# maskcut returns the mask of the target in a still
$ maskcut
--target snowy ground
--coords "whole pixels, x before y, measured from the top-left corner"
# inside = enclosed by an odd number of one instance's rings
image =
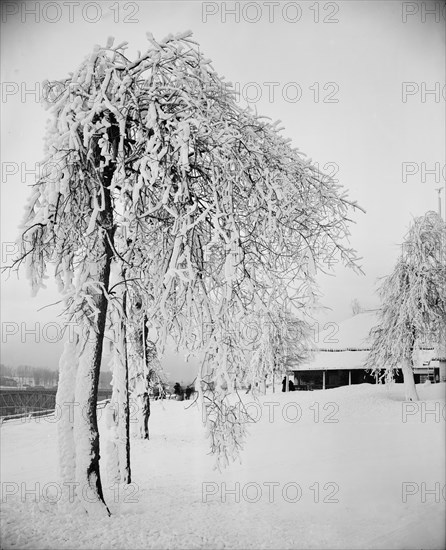
[[[235,463],[222,473],[213,470],[213,458],[207,455],[207,444],[196,407],[184,410],[191,403],[172,401],[152,403],[151,441],[132,440],[133,485],[130,491],[105,489],[112,517],[97,521],[86,516],[63,513],[49,501],[57,484],[56,425],[45,420],[3,425],[1,429],[2,527],[2,548],[123,548],[362,548],[439,549],[445,547],[445,384],[418,387],[422,401],[416,404],[404,403],[402,384],[389,389],[364,384],[325,391],[278,393],[261,396],[258,406],[250,406],[251,415],[261,415],[259,422],[252,426],[241,464]]]

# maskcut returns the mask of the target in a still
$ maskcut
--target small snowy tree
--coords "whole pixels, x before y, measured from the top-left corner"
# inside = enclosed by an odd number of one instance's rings
[[[379,289],[382,305],[379,315],[379,324],[371,330],[372,348],[366,360],[366,367],[377,373],[383,367],[386,379],[391,380],[396,369],[402,368],[407,400],[418,400],[413,373],[413,354],[423,340],[440,341],[441,334],[446,324],[446,264],[445,260],[446,224],[436,212],[428,212],[423,216],[415,219],[411,226],[402,246],[402,252],[392,273],[384,281]]]
[[[351,305],[352,312],[354,316],[357,315],[363,311],[363,308],[357,298],[356,298],[352,300]]]
[[[267,311],[273,301],[278,309],[310,307],[315,285],[310,274],[336,253],[345,264],[356,268],[357,255],[347,244],[351,209],[356,207],[337,184],[325,176],[283,137],[279,128],[237,105],[233,87],[218,76],[188,33],[157,42],[148,34],[150,47],[133,62],[125,56],[125,45],[96,47],[91,55],[66,80],[48,85],[47,103],[51,109],[52,125],[47,137],[46,173],[36,185],[28,203],[21,240],[24,252],[16,264],[25,262],[34,290],[43,285],[49,263],[55,265],[55,274],[65,299],[67,319],[75,324],[75,337],[67,342],[60,363],[59,403],[78,401],[81,410],[72,423],[67,413],[58,427],[63,481],[77,481],[98,498],[89,508],[104,510],[99,465],[99,438],[96,414],[97,388],[107,315],[125,316],[124,293],[115,289],[118,284],[139,295],[151,329],[156,331],[157,352],[161,355],[167,336],[204,357],[196,384],[205,409],[203,417],[213,439],[213,448],[227,460],[241,447],[243,424],[228,397],[246,370],[246,350],[238,335],[238,324],[257,311]],[[125,323],[115,319],[116,333],[113,380],[125,388],[128,383]],[[121,282],[109,281],[112,270],[121,274]]]
[[[277,380],[282,380],[282,375],[286,373],[289,368],[309,357],[311,345],[309,324],[290,312],[273,306],[268,312],[257,315],[257,320],[256,340],[253,353],[251,354],[249,383],[253,388],[255,382],[270,380],[273,385],[273,393],[275,390],[274,385]]]

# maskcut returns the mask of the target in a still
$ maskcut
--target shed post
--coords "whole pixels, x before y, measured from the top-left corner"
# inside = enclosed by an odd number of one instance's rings
[[[325,389],[325,384],[326,386],[325,379],[326,381],[325,373],[325,369],[323,372],[322,387],[322,389],[326,390]]]
[[[350,386],[351,384],[351,370],[347,371],[349,372],[349,376],[348,378],[349,382],[348,382]]]

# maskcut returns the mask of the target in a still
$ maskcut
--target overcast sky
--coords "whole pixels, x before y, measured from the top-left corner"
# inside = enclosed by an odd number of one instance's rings
[[[356,215],[350,242],[363,258],[364,277],[337,266],[332,277],[320,277],[324,305],[331,308],[321,323],[342,320],[351,314],[350,303],[355,298],[368,307],[377,307],[376,280],[391,271],[411,218],[438,209],[437,188],[445,188],[445,11],[443,2],[354,1],[328,2],[193,2],[185,1],[169,2],[26,2],[26,6],[12,2],[3,2],[1,38],[2,75],[1,212],[2,262],[9,262],[10,243],[15,240],[36,164],[42,159],[46,114],[39,102],[42,80],[62,78],[75,69],[96,44],[105,44],[110,35],[118,42],[128,41],[130,57],[147,48],[146,30],[161,39],[168,34],[192,29],[194,37],[219,74],[238,85],[243,99],[248,100],[260,113],[281,120],[294,145],[337,178],[350,195],[368,212]],[[58,338],[53,325],[44,325],[58,320],[59,306],[37,311],[42,307],[59,299],[53,283],[33,299],[25,276],[2,278],[2,363],[56,367],[62,344],[48,342]],[[189,380],[191,369],[183,370],[181,358],[168,357],[167,368],[174,378]],[[446,190],[442,189],[443,215]],[[25,334],[35,327],[38,334]]]

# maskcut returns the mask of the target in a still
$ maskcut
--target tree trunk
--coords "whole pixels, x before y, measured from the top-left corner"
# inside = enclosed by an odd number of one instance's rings
[[[143,395],[142,399],[143,405],[142,412],[143,416],[142,420],[143,420],[142,432],[141,437],[145,439],[149,439],[149,434],[148,423],[150,415],[150,398],[148,393],[147,392]]]
[[[74,436],[76,444],[76,480],[79,484],[78,488],[81,492],[84,506],[88,512],[111,515],[104,501],[100,474],[99,459],[99,435],[97,421],[97,396],[108,305],[108,300],[106,294],[109,288],[111,264],[113,253],[112,245],[114,228],[113,223],[113,212],[108,177],[107,186],[103,185],[103,200],[102,209],[98,215],[99,226],[97,230],[98,236],[96,247],[97,259],[93,268],[95,273],[90,272],[89,278],[99,283],[97,292],[91,295],[96,311],[96,319],[89,319],[91,324],[84,323],[83,328],[88,330],[82,334],[83,346],[77,374],[75,396],[76,400],[79,404],[81,414],[75,414],[74,431]],[[85,266],[88,270],[92,268]]]
[[[69,335],[68,339],[65,343],[63,352],[59,362],[59,377],[56,398],[55,416],[57,421],[59,464],[63,491],[61,500],[59,502],[61,506],[77,501],[76,496],[75,486],[71,484],[75,483],[76,461],[76,449],[74,435],[74,417],[75,387],[76,375],[79,361],[78,356],[78,334]]]
[[[127,331],[127,291],[125,285],[125,270],[121,270],[119,264],[113,264],[112,268],[111,285],[116,288],[115,295],[116,301],[122,304],[122,310],[113,308],[110,318],[114,341],[112,349],[112,359],[110,367],[112,374],[112,395],[108,410],[108,424],[109,434],[107,446],[107,475],[109,483],[131,483],[130,450],[130,424],[128,354]]]
[[[125,389],[125,394],[124,399],[125,405],[123,413],[123,420],[124,424],[123,429],[124,443],[123,456],[124,464],[123,481],[129,485],[131,482],[131,472],[130,449],[130,415],[129,392],[129,378],[128,355],[127,345],[126,324],[126,317],[123,321],[123,334],[125,355],[124,360],[124,364],[125,368],[124,373],[125,379],[124,383]],[[127,292],[125,292],[124,301],[124,312],[126,312],[126,304]]]
[[[119,370],[113,374],[113,379],[114,385],[113,389],[114,395],[116,390],[115,400],[118,412],[117,420],[118,440],[118,449],[120,476],[121,481],[128,484],[131,483],[130,448],[130,421],[129,398],[129,384],[128,361],[127,338],[126,332],[127,322],[127,290],[124,290],[122,300],[124,317],[121,321],[120,335],[121,343],[119,351]],[[123,271],[122,278],[125,279],[125,271]]]
[[[403,373],[405,392],[405,399],[408,401],[418,401],[419,399],[416,388],[414,377],[412,362],[410,358],[404,360],[402,369]]]
[[[419,400],[415,384],[413,370],[413,357],[415,346],[417,340],[416,335],[416,330],[413,325],[411,328],[411,335],[409,353],[408,357],[403,359],[403,369],[402,367],[405,389],[405,397],[407,401],[417,401]]]
[[[147,324],[148,320],[147,315],[143,315],[143,322],[142,332],[143,344],[143,356],[144,390],[141,396],[142,422],[140,428],[140,434],[142,438],[149,439],[149,433],[148,424],[151,411],[150,410],[149,383],[150,363],[148,355],[148,347],[147,343],[149,331]]]
[[[75,399],[79,406],[79,410],[74,413],[74,437],[76,444],[76,476],[77,488],[83,504],[87,512],[97,515],[110,514],[103,497],[99,463],[99,437],[97,421],[97,395],[99,374],[102,354],[103,330],[97,332],[90,329],[84,349],[79,361],[76,384]],[[100,312],[100,318],[107,308],[102,302]]]
[[[130,452],[130,424],[128,383],[128,368],[126,342],[125,337],[122,331],[125,330],[122,325],[117,335],[120,340],[120,342],[113,351],[114,356],[112,362],[112,372],[113,376],[112,381],[113,388],[111,400],[108,409],[108,420],[109,440],[107,446],[107,476],[110,484],[119,483],[131,483]]]

